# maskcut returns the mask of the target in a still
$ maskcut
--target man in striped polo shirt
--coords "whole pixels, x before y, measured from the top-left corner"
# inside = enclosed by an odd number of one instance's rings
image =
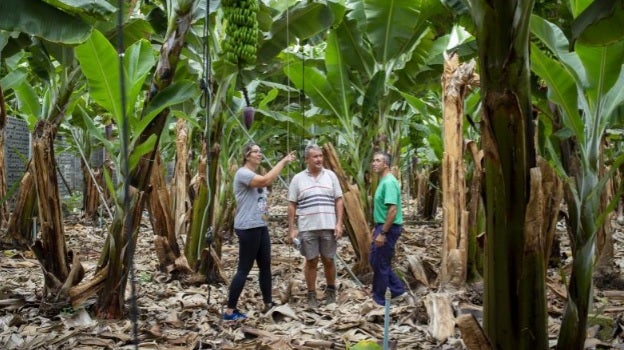
[[[308,292],[307,297],[308,307],[314,308],[319,306],[316,293],[317,268],[319,256],[323,264],[327,286],[325,292],[325,300],[327,304],[334,303],[336,299],[336,285],[335,280],[336,270],[334,260],[337,247],[337,241],[343,234],[343,206],[342,191],[337,177],[333,171],[323,168],[323,154],[319,146],[313,144],[306,147],[304,155],[307,168],[294,176],[290,184],[288,194],[288,212],[289,234],[291,240],[298,237],[301,242],[301,252],[305,259],[304,274]],[[295,217],[298,217],[297,227],[295,223]]]

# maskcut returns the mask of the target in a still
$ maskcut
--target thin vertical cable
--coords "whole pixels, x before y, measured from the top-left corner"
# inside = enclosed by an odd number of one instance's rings
[[[118,0],[117,32],[118,40],[118,46],[119,72],[121,115],[121,171],[124,177],[123,188],[123,196],[124,234],[126,238],[125,242],[132,242],[131,217],[129,214],[130,210],[130,197],[129,184],[130,180],[129,167],[129,154],[128,147],[129,143],[128,122],[126,112],[126,98],[124,62],[123,23],[123,0]],[[131,319],[133,326],[133,337],[135,349],[138,349],[138,338],[137,311],[136,290],[134,268],[134,244],[128,244],[129,249],[127,253],[129,257],[129,275],[131,286]]]
[[[209,42],[208,44],[209,36],[209,32],[210,0],[206,1],[206,7],[204,29],[204,41],[203,48],[204,64],[203,81],[202,85],[204,97],[204,101],[201,101],[204,105],[206,116],[206,121],[204,135],[207,139],[207,145],[210,146],[210,127],[211,123],[210,116],[211,94],[211,82],[212,78],[211,73],[211,60]]]
[[[288,86],[287,93],[287,114],[289,117],[287,120],[287,153],[290,152],[290,133],[291,99],[291,95],[290,76],[289,78],[290,72],[290,64],[291,58],[287,56],[287,82]],[[290,47],[290,39],[289,18],[290,6],[286,10],[286,38],[287,46]],[[287,176],[290,182],[290,167],[288,167]]]
[[[303,144],[305,135],[306,128],[305,117],[305,98],[306,100],[305,93],[305,66],[306,62],[305,55],[305,46],[303,43],[301,47],[302,65],[302,88],[300,92],[300,104],[302,120],[302,127],[301,140],[301,144]],[[314,135],[313,136],[314,139]]]
[[[206,143],[208,174],[210,171],[209,167],[214,165],[212,162],[210,149],[211,145],[211,115],[210,111],[211,105],[211,83],[212,79],[211,70],[211,61],[209,37],[210,29],[210,0],[206,0],[206,6],[204,28],[204,40],[203,47],[204,69],[202,81],[202,87],[203,101],[199,103],[204,103],[205,115],[205,127],[203,139]],[[206,177],[207,201],[203,213],[203,217],[207,216],[212,198],[212,193],[209,180]],[[210,233],[213,227],[209,227],[204,238],[208,246],[212,243],[212,236]],[[208,284],[207,304],[210,304],[211,286]]]

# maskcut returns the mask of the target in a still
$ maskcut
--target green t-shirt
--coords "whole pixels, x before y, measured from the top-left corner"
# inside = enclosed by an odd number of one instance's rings
[[[380,179],[378,186],[375,192],[373,218],[375,223],[384,223],[385,221],[388,210],[388,205],[397,205],[397,213],[393,223],[394,224],[402,225],[403,222],[402,217],[401,196],[400,191],[400,185],[397,179],[390,173]]]

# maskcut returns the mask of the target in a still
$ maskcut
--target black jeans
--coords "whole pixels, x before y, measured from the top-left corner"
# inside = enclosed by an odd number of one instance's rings
[[[237,272],[234,276],[230,285],[227,308],[235,309],[249,273],[255,260],[259,269],[259,283],[264,303],[267,304],[272,302],[271,248],[269,232],[267,227],[258,227],[256,228],[241,230],[235,230],[239,240],[239,256]]]

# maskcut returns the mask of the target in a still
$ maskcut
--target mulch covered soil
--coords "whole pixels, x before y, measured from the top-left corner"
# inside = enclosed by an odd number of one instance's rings
[[[396,269],[409,287],[410,297],[394,303],[390,306],[387,333],[384,324],[386,308],[374,305],[370,297],[370,276],[356,278],[349,272],[355,258],[348,238],[340,239],[337,263],[338,277],[338,298],[335,304],[323,305],[324,277],[320,263],[318,276],[320,307],[314,310],[307,309],[302,257],[285,239],[287,228],[286,208],[282,203],[282,194],[276,192],[270,225],[272,239],[274,300],[280,305],[265,314],[257,280],[257,267],[252,270],[240,300],[239,309],[250,317],[242,322],[225,322],[221,318],[227,296],[228,285],[213,285],[189,286],[160,271],[153,247],[153,233],[146,217],[141,228],[135,263],[138,341],[140,349],[344,349],[366,339],[382,344],[386,333],[389,347],[395,349],[463,349],[461,334],[457,328],[452,336],[439,340],[432,336],[435,325],[425,306],[428,297],[444,293],[450,297],[455,315],[470,312],[482,321],[482,283],[476,283],[458,291],[439,291],[435,283],[442,245],[440,220],[428,222],[417,221],[413,203],[404,203],[405,231],[398,244],[395,262]],[[4,250],[0,258],[0,349],[135,349],[131,302],[127,304],[128,316],[125,320],[109,321],[95,319],[90,311],[95,299],[79,308],[69,308],[59,315],[49,318],[40,314],[38,302],[44,280],[39,265],[30,252]],[[610,278],[597,282],[587,344],[591,348],[598,347],[624,349],[624,286],[621,273],[624,269],[624,233],[615,220],[616,273]],[[76,218],[68,217],[65,226],[69,248],[78,253],[87,273],[85,281],[91,277],[105,239],[106,227],[81,224]],[[550,269],[548,274],[549,324],[552,344],[555,344],[565,300],[566,291],[562,277],[571,260],[568,248],[562,245],[563,267]],[[228,282],[235,271],[237,260],[237,243],[235,235],[227,234],[222,255]],[[420,261],[425,277],[413,273],[413,261]],[[128,282],[128,298],[134,294]]]

